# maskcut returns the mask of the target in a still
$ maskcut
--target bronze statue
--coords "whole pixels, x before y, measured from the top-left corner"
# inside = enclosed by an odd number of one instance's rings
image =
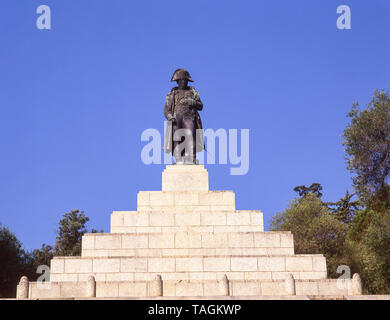
[[[184,69],[176,69],[170,81],[176,81],[178,86],[173,88],[166,98],[164,110],[164,114],[168,122],[167,128],[164,141],[164,149],[166,153],[171,153],[175,159],[176,164],[196,164],[196,152],[201,152],[204,148],[204,140],[201,120],[198,111],[203,110],[203,103],[201,102],[199,93],[192,86],[188,86],[188,82],[193,82],[193,81],[188,71]]]

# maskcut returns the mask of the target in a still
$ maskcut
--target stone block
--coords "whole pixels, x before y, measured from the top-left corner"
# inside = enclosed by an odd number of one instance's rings
[[[241,213],[238,211],[237,211],[230,214],[227,214],[227,225],[251,225],[251,217],[249,214],[245,213]]]
[[[178,258],[180,257],[176,258],[176,272],[190,272],[203,271],[203,259],[201,258],[192,257],[186,258]]]
[[[251,225],[255,225],[262,226],[263,224],[263,213],[261,211],[257,211],[253,210],[252,212],[251,210],[249,214],[251,218]],[[238,213],[240,212],[242,211],[238,211]]]
[[[327,271],[311,272],[310,271],[306,272],[302,271],[304,272],[298,272],[299,276],[298,279],[326,279],[327,277]]]
[[[219,248],[226,247],[228,243],[228,235],[225,233],[206,233],[201,235],[202,239],[202,248]]]
[[[199,204],[205,206],[227,206],[230,208],[235,206],[235,194],[231,191],[210,191],[203,193],[199,193]]]
[[[174,193],[172,192],[158,191],[151,191],[149,192],[150,200],[150,207],[155,207],[174,206]]]
[[[261,225],[257,226],[253,226],[254,225],[250,226],[239,226],[239,230],[237,231],[242,232],[264,232],[264,227]]]
[[[61,283],[60,288],[60,294],[61,298],[69,298],[76,297],[74,298],[85,297],[86,295],[86,283],[73,282],[70,282],[66,283]]]
[[[220,296],[221,294],[221,290],[220,283],[217,281],[207,281],[203,283],[204,296]]]
[[[167,273],[162,273],[162,279],[172,281],[170,280],[180,281],[189,280],[189,274],[191,273],[185,272],[171,272]]]
[[[230,265],[230,258],[228,257],[204,257],[204,259],[203,264],[204,262],[203,269],[205,271],[229,271],[231,270]]]
[[[261,291],[260,282],[256,281],[244,281],[234,280],[230,282],[233,297],[234,296],[259,296],[261,295]]]
[[[121,244],[122,249],[135,248],[147,248],[149,247],[148,240],[148,235],[146,234],[125,234],[123,235],[122,236],[122,246]]]
[[[96,285],[96,297],[99,298],[103,298],[108,297],[106,298],[113,297],[118,297],[119,293],[119,283],[117,282],[98,282],[97,280]]]
[[[271,272],[245,272],[244,275],[244,279],[247,280],[270,280],[272,279]]]
[[[224,272],[218,272],[217,275],[217,279],[219,280],[223,278],[225,274],[228,278],[230,280],[244,280],[245,278],[245,272],[239,272],[235,271],[235,272],[230,271],[226,272],[226,271]]]
[[[121,258],[120,263],[120,272],[147,272],[148,270],[147,258]]]
[[[323,271],[321,272],[327,271],[326,262],[326,258],[323,256],[314,256],[312,257],[313,261],[313,271]]]
[[[108,235],[104,235],[96,234],[95,239],[95,249],[120,249],[121,247],[121,236],[119,235],[110,234]]]
[[[240,230],[241,226],[228,226],[222,225],[224,226],[214,226],[213,228],[213,232],[216,233],[225,233],[240,232]]]
[[[217,280],[217,274],[214,272],[191,272],[187,274],[189,275],[188,280],[206,280],[208,281],[213,280]]]
[[[318,286],[316,281],[304,281],[298,280],[295,282],[296,288],[296,295],[318,295]]]
[[[160,253],[156,255],[150,255],[153,256],[171,257],[180,256],[189,256],[190,254],[190,252],[188,248],[175,248],[173,249],[159,249],[160,251]]]
[[[176,289],[175,287],[176,296],[203,296],[203,284],[204,283],[200,282],[180,281],[176,283]]]
[[[258,232],[254,234],[254,241],[255,247],[268,247],[266,248],[275,247],[280,247],[280,233],[276,232]]]
[[[226,224],[226,213],[201,213],[201,225],[204,226],[219,226],[217,225],[225,226]]]
[[[284,232],[280,234],[281,247],[294,248],[293,235],[290,233]]]
[[[208,173],[205,169],[203,165],[186,166],[168,165],[162,174],[162,191],[208,191],[209,187],[208,178]]]
[[[292,247],[290,248],[263,248],[261,249],[265,249],[266,253],[263,254],[266,255],[294,255],[294,248]],[[260,255],[262,255],[261,253]]]
[[[65,264],[64,259],[55,259],[55,258],[50,261],[50,272],[51,274],[56,273],[64,273],[65,271]]]
[[[234,271],[257,271],[257,258],[255,257],[232,257],[231,260],[231,270]]]
[[[188,226],[186,225],[200,226],[200,213],[193,213],[189,214],[175,214],[175,225],[178,226]]]
[[[163,277],[163,296],[171,297],[175,296],[176,281],[172,281],[166,280]]]
[[[266,256],[262,257],[258,257],[258,271],[286,271],[285,262],[285,258],[283,257],[279,257]]]
[[[291,274],[293,275],[294,279],[300,279],[300,273],[298,272],[281,272],[276,271],[272,272],[272,280],[286,280],[289,276]]]
[[[183,192],[177,191],[175,192],[174,193],[174,200],[175,206],[195,206],[199,205],[199,193],[197,192]]]
[[[56,298],[61,298],[61,284],[57,283],[50,283],[50,286],[41,287],[36,283],[30,283],[29,296],[30,299],[35,299]]]
[[[304,256],[300,255],[302,256],[296,256],[286,257],[286,271],[311,271],[313,270],[312,257],[310,256]]]
[[[148,261],[148,272],[156,272],[160,273],[165,272],[174,272],[175,270],[175,258],[149,258]]]
[[[147,297],[147,282],[121,282],[117,285],[119,285],[119,297]]]
[[[77,282],[78,280],[78,274],[74,273],[70,274],[62,273],[58,274],[50,274],[50,281],[53,282]]]
[[[149,216],[149,225],[152,226],[174,226],[175,224],[174,214],[154,213],[150,213]]]
[[[337,285],[337,280],[339,279],[327,279],[320,281],[322,280],[317,281],[318,289],[318,294],[321,295],[348,295],[348,287],[347,285],[343,286]]]
[[[82,250],[94,249],[95,247],[95,236],[93,235],[83,235],[82,238]]]
[[[92,259],[66,259],[65,262],[65,273],[88,273],[92,272]]]
[[[175,248],[175,242],[174,237],[175,239],[175,234],[164,233],[162,234],[149,234],[149,248]]]
[[[281,295],[285,295],[285,282],[283,279],[282,281],[262,282],[261,283],[261,289],[262,295],[266,296],[267,295],[276,296]]]
[[[268,253],[267,248],[242,248],[241,251],[242,249],[241,255],[248,256],[253,255],[255,256],[268,255]]]
[[[175,248],[201,248],[202,246],[202,236],[199,234],[192,233],[186,232],[179,232],[175,234]]]
[[[111,215],[111,226],[123,226],[124,221],[123,220],[123,216],[124,216],[123,212],[119,211],[113,211]]]
[[[158,273],[134,273],[134,281],[150,281],[154,280],[154,279],[157,274]]]
[[[125,212],[123,218],[123,226],[136,227],[148,227],[149,225],[149,215],[146,213],[139,213],[136,211],[131,211],[129,212]]]
[[[254,238],[253,233],[230,233],[228,236],[228,246],[232,248],[250,248],[254,246]]]
[[[150,192],[146,191],[139,191],[137,195],[137,205],[140,206],[150,206]]]
[[[100,258],[96,258],[98,259],[93,259],[93,272],[98,273],[121,272],[120,271],[120,259],[116,258],[106,258],[108,259]],[[96,281],[98,281],[97,278]]]

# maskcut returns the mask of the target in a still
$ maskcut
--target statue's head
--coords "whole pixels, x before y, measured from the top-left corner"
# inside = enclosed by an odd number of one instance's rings
[[[194,82],[191,77],[188,71],[184,69],[176,69],[171,79],[171,81],[175,81],[179,83],[178,81],[181,80],[186,80],[187,84],[189,82]]]

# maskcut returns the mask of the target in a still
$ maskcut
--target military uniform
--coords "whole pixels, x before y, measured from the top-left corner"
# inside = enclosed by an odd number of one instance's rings
[[[172,88],[171,92],[166,97],[164,110],[164,114],[168,122],[164,143],[164,149],[166,153],[172,153],[177,162],[182,156],[188,159],[191,158],[194,164],[196,160],[196,152],[201,152],[204,148],[204,140],[201,120],[198,111],[203,110],[203,103],[201,102],[199,93],[191,85],[184,89],[177,87]],[[175,141],[174,137],[175,133],[178,129],[187,129],[185,132],[189,134],[187,142],[185,149],[180,152],[178,146],[184,140],[184,136],[180,141]],[[183,71],[183,69],[177,69],[174,74],[171,81],[176,81],[178,77],[178,71]],[[192,81],[192,80],[188,73],[184,73],[188,81]]]

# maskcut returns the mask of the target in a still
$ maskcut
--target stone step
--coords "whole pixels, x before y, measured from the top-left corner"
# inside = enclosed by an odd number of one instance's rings
[[[107,250],[107,256],[111,256],[110,250],[128,250],[128,254],[132,254],[132,249],[172,249],[171,251],[178,249],[198,249],[198,255],[201,249],[224,249],[243,248],[241,255],[246,249],[263,249],[282,248],[289,249],[288,254],[293,253],[294,245],[293,240],[293,236],[291,232],[219,232],[215,233],[207,232],[202,233],[196,232],[182,232],[160,233],[122,233],[114,234],[92,233],[83,235],[82,240],[82,256],[86,255],[92,251],[99,250]],[[156,254],[161,255],[163,251],[157,251],[149,250],[152,256]],[[219,250],[221,253],[230,251]],[[257,251],[261,254],[262,250]]]
[[[157,232],[155,230],[163,230],[157,228],[163,228],[168,232],[183,231],[192,227],[194,231],[201,232],[220,232],[243,231],[264,231],[263,224],[263,215],[261,211],[250,210],[214,211],[205,210],[191,213],[186,213],[183,211],[170,211],[159,210],[155,211],[147,211],[143,212],[135,211],[114,211],[111,215],[111,232]],[[168,227],[174,227],[177,229],[171,229]]]
[[[280,255],[294,255],[294,248],[276,248],[272,247],[268,248],[263,248],[194,248],[156,249],[145,248],[135,249],[82,249],[82,257],[157,257],[180,256],[196,257],[199,256],[241,256]]]
[[[164,297],[193,297],[194,300],[198,297],[213,297],[219,299],[234,299],[234,297],[240,297],[244,300],[254,296],[259,300],[269,297],[279,297],[279,299],[301,299],[315,296],[323,298],[330,297],[336,297],[341,298],[347,296],[357,299],[363,296],[352,296],[352,284],[351,279],[340,280],[336,279],[295,280],[295,291],[296,295],[289,295],[289,289],[284,280],[237,280],[229,279],[229,286],[224,286],[223,281],[219,280],[192,280],[188,281],[162,280],[162,292],[163,296],[156,296],[156,290],[152,280],[148,281],[96,281],[96,298],[129,298],[164,299]],[[87,282],[51,282],[49,287],[39,286],[37,282],[30,282],[29,294],[29,299],[60,298],[84,298],[87,296],[88,288]],[[389,299],[389,296],[384,296],[384,298]]]
[[[322,279],[326,279],[326,272],[321,271],[313,272],[307,272],[303,271],[298,272],[255,271],[245,272],[231,271],[223,271],[219,272],[134,272],[112,273],[50,273],[50,281],[55,282],[62,282],[77,281],[82,282],[86,281],[90,275],[94,275],[97,281],[104,281],[108,282],[113,281],[152,281],[157,275],[161,275],[164,280],[181,281],[196,280],[200,280],[204,281],[209,280],[217,280],[222,278],[226,274],[230,279],[246,281],[259,280],[284,280],[289,274],[293,274],[295,279],[306,279],[310,280]]]
[[[212,211],[217,210],[235,210],[235,195],[233,191],[154,191],[139,191],[137,197],[137,205],[138,211],[141,211],[157,209],[172,208],[177,207],[183,210],[193,207],[192,210],[196,209],[201,210],[207,209]]]
[[[51,281],[86,281],[79,277],[86,277],[93,273],[98,281],[112,281],[106,276],[111,273],[113,277],[127,276],[136,281],[143,277],[152,278],[157,274],[162,274],[164,279],[186,280],[190,277],[189,273],[201,278],[216,276],[220,273],[236,273],[237,277],[244,280],[246,275],[269,277],[273,279],[278,276],[284,276],[288,273],[293,273],[297,279],[311,279],[326,278],[326,263],[324,255],[303,255],[283,256],[228,256],[224,257],[210,256],[189,257],[185,256],[159,257],[70,257],[56,257],[51,260]]]

